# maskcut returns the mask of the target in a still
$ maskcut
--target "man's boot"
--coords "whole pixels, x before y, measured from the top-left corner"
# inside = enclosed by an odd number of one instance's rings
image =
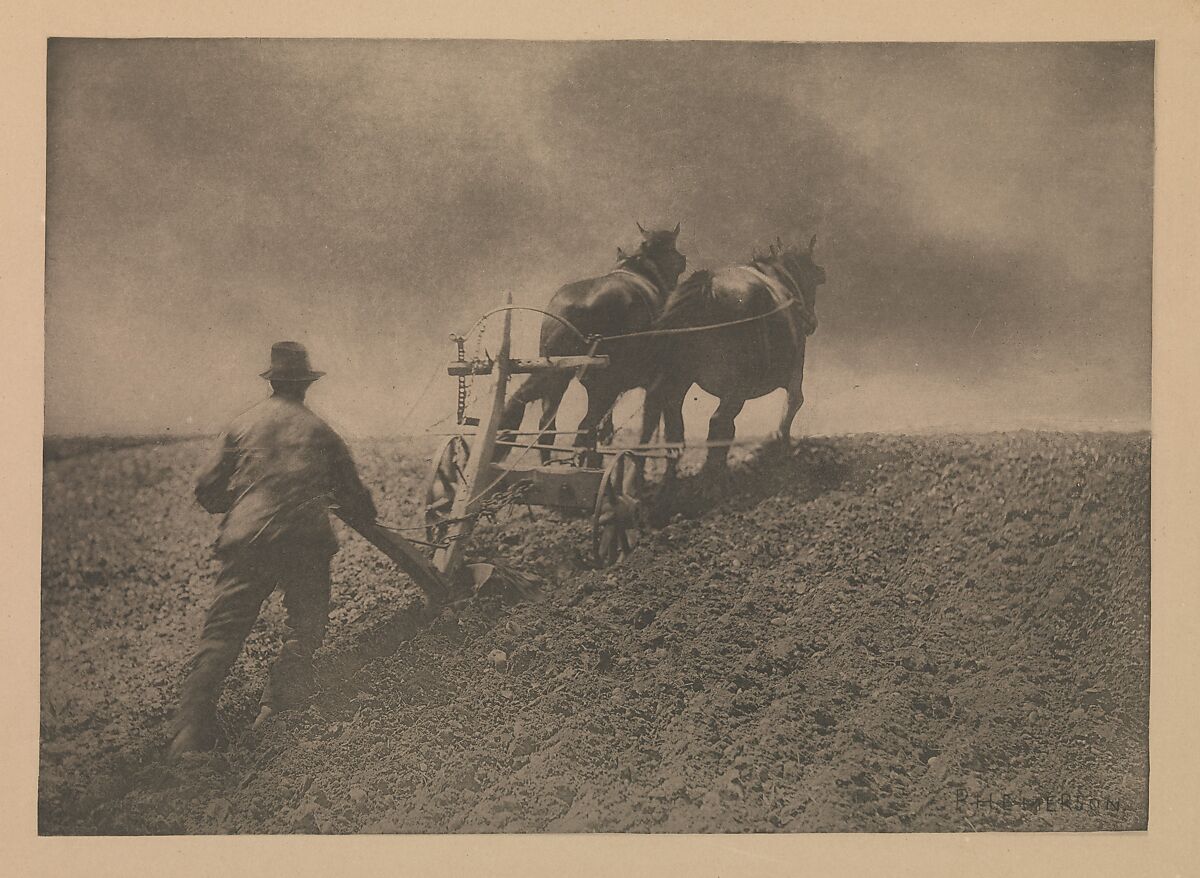
[[[304,707],[316,690],[315,676],[310,656],[298,652],[293,644],[285,644],[284,650],[271,668],[262,694],[259,713],[252,725],[253,730],[260,730],[274,714]]]
[[[207,723],[195,720],[189,720],[179,723],[167,751],[167,758],[172,761],[177,761],[189,753],[205,752],[213,749],[216,741],[216,733],[212,723]]]

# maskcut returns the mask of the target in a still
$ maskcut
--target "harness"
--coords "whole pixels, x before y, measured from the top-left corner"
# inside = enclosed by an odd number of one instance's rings
[[[765,285],[779,306],[794,303],[800,307],[805,325],[804,336],[812,335],[817,327],[817,316],[803,295],[796,295],[800,290],[800,286],[783,265],[772,265],[773,270],[780,272],[788,284],[786,287],[783,280],[769,275],[755,267],[747,265],[737,267],[748,272]],[[793,315],[793,308],[786,308],[785,312],[793,339],[798,345],[799,339],[798,332]]]
[[[613,269],[610,275],[621,274],[626,275],[633,280],[635,287],[651,314],[653,322],[658,320],[660,316],[660,305],[657,298],[660,291],[658,286],[648,278],[641,274],[624,267]]]

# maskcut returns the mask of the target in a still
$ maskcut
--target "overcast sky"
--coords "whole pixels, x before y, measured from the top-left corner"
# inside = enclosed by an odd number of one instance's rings
[[[327,376],[311,395],[313,406],[350,435],[416,432],[454,408],[448,333],[465,329],[509,289],[520,304],[543,305],[559,284],[610,269],[618,247],[637,244],[636,226],[683,227],[678,243],[693,269],[743,261],[757,243],[819,234],[817,258],[826,269],[798,433],[952,427],[1143,427],[1149,424],[1154,56],[1150,44],[801,44],[60,40],[50,43],[46,310],[46,432],[210,432],[259,397],[271,341],[302,340]],[[747,409],[742,431],[768,426],[781,403],[774,397]],[[537,321],[518,317],[518,338],[529,352]],[[708,417],[712,402],[689,402],[689,421]],[[429,398],[416,399],[436,371]]]

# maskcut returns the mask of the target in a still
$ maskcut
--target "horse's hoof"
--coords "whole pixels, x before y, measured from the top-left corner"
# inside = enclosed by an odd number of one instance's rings
[[[702,495],[706,500],[713,501],[717,500],[729,493],[734,488],[734,480],[727,464],[706,464],[701,471]]]
[[[785,457],[790,453],[791,447],[790,437],[777,431],[769,436],[763,444],[762,449],[764,453]]]

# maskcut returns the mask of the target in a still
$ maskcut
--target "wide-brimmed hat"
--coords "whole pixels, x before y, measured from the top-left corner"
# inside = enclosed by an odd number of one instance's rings
[[[266,379],[276,381],[312,382],[323,376],[324,372],[310,369],[307,351],[302,344],[291,341],[284,341],[273,344],[271,351],[271,368],[259,374]]]

